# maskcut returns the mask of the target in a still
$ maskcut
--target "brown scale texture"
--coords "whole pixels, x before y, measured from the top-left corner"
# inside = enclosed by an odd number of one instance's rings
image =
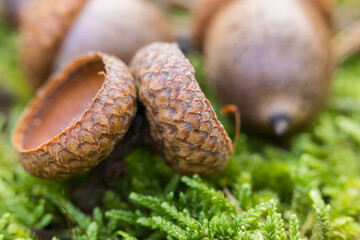
[[[154,43],[138,51],[132,62],[131,69],[136,79],[139,97],[146,109],[146,114],[150,127],[151,135],[156,143],[159,150],[167,163],[181,173],[191,174],[195,173],[204,174],[210,174],[222,170],[233,151],[231,143],[222,125],[218,120],[210,103],[201,90],[194,76],[194,69],[179,49],[177,44],[159,43]]]
[[[34,99],[27,108],[14,133],[13,141],[22,164],[28,172],[38,177],[49,179],[66,179],[87,171],[95,166],[101,161],[106,158],[113,149],[115,145],[126,133],[135,115],[137,107],[136,102],[136,92],[133,78],[125,64],[115,57],[99,53],[94,53],[87,55],[72,62],[61,72],[48,81],[37,93]],[[74,120],[72,124],[50,140],[33,149],[25,149],[25,145],[24,140],[29,127],[34,119],[36,114],[49,98],[68,77],[77,69],[92,61],[103,61],[105,68],[104,81],[101,87],[87,109],[78,120]]]
[[[53,60],[65,34],[69,29],[82,7],[88,0],[33,0],[26,4],[23,11],[20,22],[20,36],[22,67],[27,79],[33,87],[37,88],[44,82],[51,72]]]

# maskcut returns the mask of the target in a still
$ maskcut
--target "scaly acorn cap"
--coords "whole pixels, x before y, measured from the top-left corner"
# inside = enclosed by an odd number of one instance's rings
[[[116,143],[124,137],[135,115],[137,109],[136,100],[136,92],[133,78],[127,66],[120,60],[112,56],[100,53],[90,53],[71,62],[65,69],[54,76],[40,89],[25,111],[13,134],[13,143],[19,155],[20,160],[25,169],[35,176],[47,179],[66,179],[87,171],[106,158],[113,149]]]
[[[222,125],[218,120],[214,111],[210,103],[201,90],[194,76],[195,71],[193,67],[180,50],[177,44],[161,43],[153,43],[139,50],[132,60],[131,66],[131,70],[135,77],[136,84],[140,100],[144,105],[146,109],[146,114],[150,127],[151,135],[158,148],[158,152],[162,154],[167,163],[181,173],[190,174],[196,173],[203,174],[210,174],[218,171],[222,169],[233,152],[233,148],[230,140]]]
[[[43,82],[51,74],[53,62],[59,47],[66,33],[72,25],[75,19],[82,8],[89,0],[36,0],[34,1],[29,1],[24,7],[20,22],[20,52],[23,71],[27,79],[31,84],[35,88],[39,87]]]

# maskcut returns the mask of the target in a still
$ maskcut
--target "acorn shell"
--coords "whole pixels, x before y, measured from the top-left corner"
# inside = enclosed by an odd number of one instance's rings
[[[233,151],[231,142],[222,125],[218,120],[214,111],[210,103],[201,90],[194,76],[194,69],[190,63],[185,57],[176,44],[160,43],[154,43],[139,50],[132,61],[131,66],[131,70],[135,77],[140,100],[144,105],[146,109],[146,114],[150,127],[151,135],[158,147],[158,149],[168,164],[181,173],[191,174],[195,173],[204,174],[208,174],[216,172],[223,168]]]
[[[167,17],[150,2],[142,0],[79,0],[74,1],[66,0],[36,0],[33,4],[29,4],[22,19],[21,38],[22,62],[25,75],[29,81],[35,88],[41,85],[47,78],[51,72],[59,70],[72,58],[90,51],[99,51],[115,55],[127,64],[139,48],[154,41],[172,41],[171,29]]]
[[[312,120],[323,106],[330,89],[333,68],[330,44],[331,29],[321,13],[310,1],[292,0],[276,0],[270,2],[261,0],[243,0],[230,2],[214,18],[208,28],[204,43],[204,55],[211,82],[219,97],[226,103],[235,104],[239,107],[244,125],[258,132],[274,135],[281,135],[298,130]]]
[[[22,164],[27,171],[36,176],[47,179],[66,179],[87,171],[95,166],[104,159],[111,152],[115,145],[126,133],[135,115],[137,107],[136,102],[136,92],[133,78],[126,65],[117,58],[101,53],[90,53],[73,61],[62,71],[50,79],[43,87],[38,90],[36,95],[26,109],[13,135],[13,142]]]

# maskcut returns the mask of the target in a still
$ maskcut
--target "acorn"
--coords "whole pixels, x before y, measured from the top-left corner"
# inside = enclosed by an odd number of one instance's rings
[[[34,88],[39,87],[48,77],[51,73],[60,69],[64,64],[75,56],[94,50],[114,54],[126,63],[128,63],[136,51],[142,46],[155,41],[172,41],[172,34],[167,19],[161,11],[148,1],[142,0],[79,0],[75,1],[69,0],[35,0],[25,6],[20,28],[21,44],[21,56],[23,69],[26,77]]]
[[[237,105],[241,113],[242,121],[248,129],[252,129],[261,133],[280,136],[291,133],[303,127],[310,122],[323,106],[329,92],[333,70],[333,64],[330,41],[331,35],[331,4],[325,0],[312,1],[308,0],[276,0],[272,1],[256,0],[203,0],[198,9],[195,26],[195,40],[199,48],[203,49],[206,65],[211,83],[221,99],[226,103]]]
[[[139,99],[145,107],[145,111],[150,130],[150,134],[158,153],[165,159],[166,163],[181,173],[188,174],[211,174],[219,171],[224,168],[233,151],[231,142],[224,128],[218,119],[210,103],[201,90],[195,78],[195,70],[176,44],[158,42],[146,46],[139,50],[132,60],[130,68],[135,78]]]
[[[13,143],[19,155],[20,160],[25,169],[35,176],[47,179],[66,179],[87,171],[97,165],[108,156],[118,142],[122,139],[129,128],[137,110],[136,92],[133,78],[126,65],[120,60],[115,57],[101,53],[89,53],[69,63],[65,69],[54,76],[42,87],[38,90],[36,95],[26,109],[14,132]]]

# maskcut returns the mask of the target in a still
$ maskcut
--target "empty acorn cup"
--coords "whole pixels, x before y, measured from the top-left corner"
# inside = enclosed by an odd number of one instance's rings
[[[66,179],[87,171],[103,161],[113,149],[115,145],[126,133],[135,115],[137,107],[136,102],[136,92],[133,78],[125,64],[115,57],[101,53],[89,53],[73,61],[62,71],[50,79],[43,87],[39,89],[35,97],[27,107],[15,130],[13,137],[13,143],[19,155],[20,160],[25,169],[35,176],[48,179]]]

